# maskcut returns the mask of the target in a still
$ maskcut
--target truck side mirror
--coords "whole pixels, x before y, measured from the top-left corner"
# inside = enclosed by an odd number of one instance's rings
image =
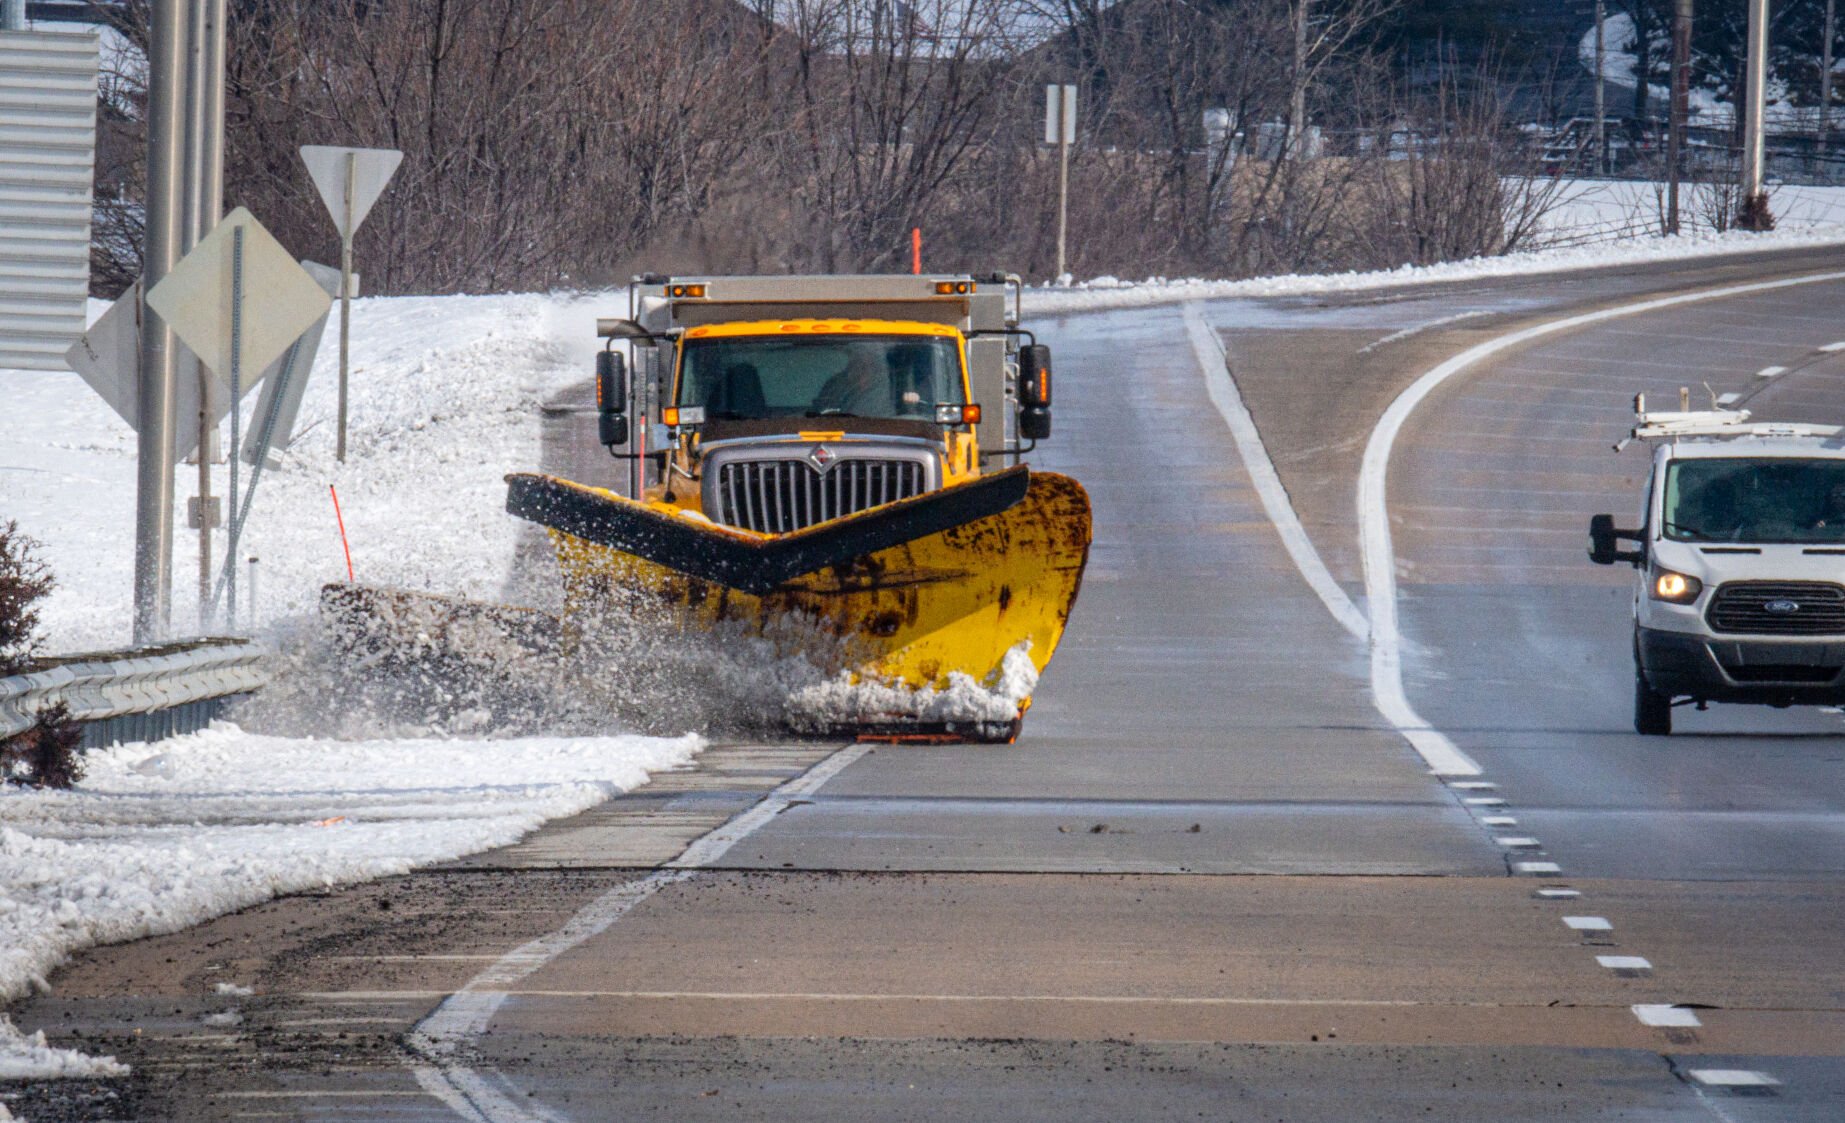
[[[1019,354],[1019,390],[1021,403],[1027,407],[1049,409],[1052,403],[1051,355],[1049,346],[1041,344],[1033,344],[1021,348]]]
[[[1034,441],[1047,439],[1051,433],[1052,376],[1050,347],[1042,344],[1029,344],[1019,350],[1019,435],[1024,439]]]
[[[599,441],[606,446],[625,445],[629,439],[629,427],[626,411],[628,399],[628,388],[624,356],[609,349],[596,353],[596,395]]]
[[[1589,530],[1590,538],[1589,558],[1594,564],[1609,565],[1624,561],[1637,566],[1643,564],[1646,556],[1644,548],[1636,550],[1620,550],[1617,543],[1621,538],[1640,542],[1644,537],[1642,531],[1616,528],[1612,514],[1599,514],[1592,517]]]

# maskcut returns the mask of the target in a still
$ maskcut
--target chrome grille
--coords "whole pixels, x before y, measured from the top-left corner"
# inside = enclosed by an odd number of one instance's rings
[[[807,460],[783,459],[724,462],[719,468],[714,492],[715,510],[707,513],[717,522],[758,532],[786,533],[861,510],[921,494],[925,489],[925,466],[917,460],[844,458],[834,462],[826,472],[818,471]]]
[[[1721,586],[1713,596],[1705,618],[1714,631],[1724,633],[1799,635],[1822,635],[1845,634],[1845,587],[1816,582],[1733,582]],[[1777,601],[1787,601],[1799,606],[1792,612],[1772,612],[1766,606]]]

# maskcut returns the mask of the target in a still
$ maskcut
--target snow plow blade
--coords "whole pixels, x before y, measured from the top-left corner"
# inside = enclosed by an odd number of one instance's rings
[[[1019,467],[782,535],[749,533],[553,477],[509,475],[508,511],[549,528],[564,577],[567,620],[592,621],[597,613],[623,612],[621,597],[638,591],[667,607],[683,631],[721,634],[727,630],[771,637],[783,654],[797,654],[823,673],[874,686],[850,713],[825,706],[806,728],[900,737],[947,733],[961,739],[1010,740],[1031,700],[1028,692],[1056,649],[1079,588],[1091,538],[1089,498],[1075,479]]]

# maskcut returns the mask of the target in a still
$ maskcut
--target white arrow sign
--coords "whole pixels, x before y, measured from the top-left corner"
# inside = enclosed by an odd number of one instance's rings
[[[350,240],[388,184],[404,157],[399,150],[320,146],[302,146],[300,155],[343,240]]]

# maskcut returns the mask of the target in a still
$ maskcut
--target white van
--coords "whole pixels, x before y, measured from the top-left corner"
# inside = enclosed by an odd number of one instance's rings
[[[1617,528],[1611,515],[1596,515],[1590,523],[1590,559],[1599,564],[1631,563],[1639,571],[1634,600],[1635,730],[1644,735],[1670,734],[1673,705],[1719,702],[1784,706],[1845,704],[1845,440],[1836,426],[1750,423],[1747,410],[1647,412],[1638,398],[1632,439],[1657,441],[1639,528]],[[1621,539],[1637,548],[1619,549]]]

